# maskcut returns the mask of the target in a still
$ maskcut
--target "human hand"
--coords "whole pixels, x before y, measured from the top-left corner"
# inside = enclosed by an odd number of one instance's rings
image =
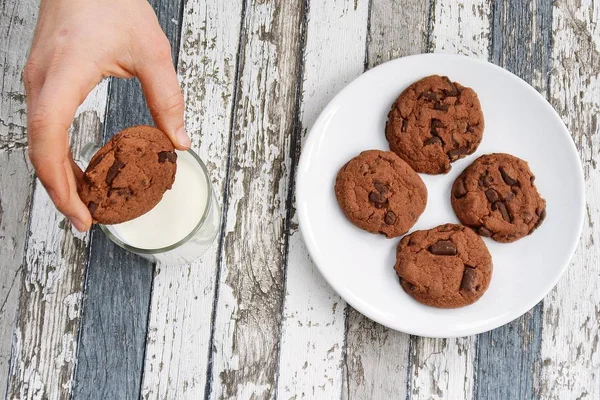
[[[81,231],[89,229],[92,219],[87,207],[80,199],[77,192],[77,180],[82,177],[82,170],[74,163],[69,147],[68,131],[78,107],[102,78],[109,76],[124,78],[138,77],[140,81],[155,123],[171,140],[176,148],[184,150],[190,146],[183,119],[184,103],[172,62],[170,44],[160,27],[154,11],[145,0],[108,0],[102,1],[42,0],[37,24],[28,61],[24,70],[24,81],[27,97],[27,127],[30,158],[38,177],[59,211],[69,218],[75,228]]]

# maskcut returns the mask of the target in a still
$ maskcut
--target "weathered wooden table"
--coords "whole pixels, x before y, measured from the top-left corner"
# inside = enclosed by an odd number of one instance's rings
[[[0,387],[8,398],[57,399],[132,399],[137,397],[168,399],[341,399],[529,399],[600,399],[600,171],[600,2],[591,0],[477,1],[423,0],[153,0],[154,6],[171,43],[186,101],[186,119],[194,147],[208,163],[223,211],[223,231],[214,246],[195,264],[177,268],[154,266],[115,247],[99,230],[78,234],[54,209],[26,159],[26,113],[21,74],[36,18],[38,0],[3,0],[0,9],[0,264]],[[497,63],[530,82],[552,103],[569,127],[586,170],[587,216],[581,243],[566,275],[544,301],[518,320],[480,336],[445,340],[424,339],[389,330],[366,319],[345,304],[323,280],[309,258],[298,229],[294,206],[294,175],[302,141],[321,109],[339,89],[367,69],[395,57],[430,51],[459,53]],[[100,142],[127,125],[152,122],[136,80],[104,80],[81,106],[71,130],[75,155],[87,141]]]

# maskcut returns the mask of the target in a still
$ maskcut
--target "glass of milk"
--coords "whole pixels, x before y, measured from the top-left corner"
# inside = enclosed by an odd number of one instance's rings
[[[102,231],[116,244],[153,262],[171,265],[189,263],[196,259],[210,247],[219,231],[220,219],[220,212],[205,165],[195,152],[189,151],[177,151],[177,169],[174,182],[171,189],[166,191],[161,201],[149,212],[135,219],[120,224],[108,225],[99,225]],[[90,154],[89,160],[94,152],[84,150],[84,153]]]

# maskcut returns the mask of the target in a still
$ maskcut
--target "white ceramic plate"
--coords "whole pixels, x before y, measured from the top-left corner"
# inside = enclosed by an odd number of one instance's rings
[[[398,59],[379,66],[360,76],[337,95],[323,111],[310,132],[302,151],[297,178],[297,204],[301,231],[312,258],[329,284],[353,307],[371,319],[390,328],[412,334],[433,337],[451,337],[471,335],[498,327],[526,313],[553,288],[567,267],[578,242],[584,218],[584,179],[578,154],[570,135],[557,113],[538,92],[518,77],[493,64],[455,55],[425,54]],[[439,176],[421,175],[428,189],[428,201],[426,209],[413,230],[428,229],[447,222],[458,222],[450,203],[450,186],[459,173],[480,155],[495,152],[506,152],[527,160],[535,176],[538,189],[547,202],[547,219],[534,234],[511,244],[501,244],[484,238],[493,258],[494,269],[490,288],[479,301],[467,307],[449,310],[427,307],[416,302],[403,291],[393,269],[397,239],[389,239],[360,230],[346,220],[335,199],[334,182],[339,168],[352,157],[367,149],[390,150],[383,134],[387,113],[397,96],[412,82],[432,74],[448,75],[450,79],[472,88],[478,93],[485,119],[483,141],[475,154],[452,164],[451,173]]]

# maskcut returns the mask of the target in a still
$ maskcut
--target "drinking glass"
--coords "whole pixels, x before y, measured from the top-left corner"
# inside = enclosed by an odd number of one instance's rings
[[[202,207],[201,202],[206,202],[206,206],[200,218],[196,221],[195,226],[183,239],[164,247],[158,248],[146,248],[133,246],[118,234],[114,226],[99,224],[100,228],[112,242],[126,250],[136,254],[153,262],[169,265],[178,265],[192,262],[206,251],[214,241],[219,230],[220,222],[220,210],[208,174],[206,166],[197,154],[192,150],[177,151],[178,156],[177,163],[186,162],[193,167],[204,182],[207,190],[205,199],[198,199],[198,207]],[[87,165],[97,150],[97,146],[92,144],[84,147],[82,151],[82,161]],[[185,212],[185,210],[177,209],[172,212]],[[162,235],[157,230],[156,235]]]

